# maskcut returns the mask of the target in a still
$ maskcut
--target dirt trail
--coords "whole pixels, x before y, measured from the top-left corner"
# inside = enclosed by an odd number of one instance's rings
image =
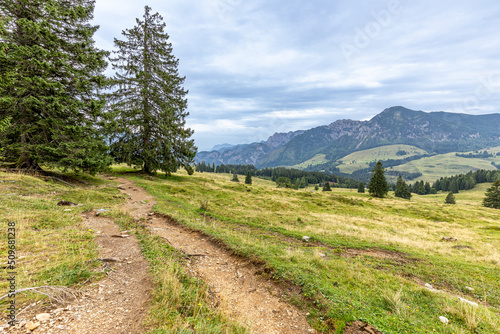
[[[187,268],[193,275],[202,279],[209,285],[213,298],[213,304],[219,308],[231,318],[248,325],[254,333],[270,334],[315,333],[316,331],[310,327],[306,320],[306,314],[295,307],[283,302],[281,297],[284,293],[279,287],[268,280],[259,278],[256,274],[258,268],[246,260],[230,255],[228,251],[220,247],[198,232],[194,232],[177,225],[162,217],[150,215],[150,211],[154,204],[153,198],[146,193],[144,189],[138,187],[131,181],[124,179],[120,179],[122,191],[130,195],[131,201],[127,204],[127,208],[136,219],[146,218],[147,222],[147,228],[152,232],[162,237],[175,248],[197,256],[192,256]]]
[[[107,277],[96,283],[92,283],[82,289],[77,300],[68,300],[64,305],[48,305],[44,303],[32,303],[17,318],[20,323],[16,327],[0,326],[0,332],[13,333],[31,333],[27,329],[29,325],[34,325],[33,333],[71,334],[138,334],[148,331],[142,325],[150,300],[150,293],[153,287],[152,280],[148,274],[148,263],[142,255],[135,237],[120,229],[111,219],[100,217],[94,211],[83,215],[85,227],[97,234],[96,240],[102,265],[101,270],[107,271]],[[308,324],[304,312],[282,301],[283,290],[268,280],[259,277],[257,273],[259,269],[251,262],[232,255],[200,233],[186,229],[165,218],[150,213],[155,201],[144,189],[129,180],[120,177],[120,191],[129,195],[129,199],[123,207],[137,220],[142,218],[146,220],[148,230],[162,237],[175,248],[189,254],[195,254],[187,264],[187,268],[191,274],[202,279],[209,285],[213,300],[213,306],[218,308],[231,318],[247,325],[253,333],[274,334],[317,333]],[[42,313],[50,314],[46,321],[35,318]]]
[[[6,327],[2,332],[13,333],[29,333],[30,325],[34,326],[33,333],[74,334],[137,334],[146,331],[141,325],[147,312],[147,308],[150,302],[150,295],[153,285],[148,273],[148,263],[142,255],[135,237],[123,231],[110,219],[96,216],[96,212],[91,212],[84,215],[83,225],[97,235],[96,242],[99,248],[99,257],[102,263],[101,270],[107,272],[107,277],[85,287],[80,291],[76,300],[68,299],[66,304],[48,306],[42,303],[32,304],[16,318],[20,323],[14,327]],[[45,320],[36,319],[36,316],[45,313],[51,315]]]

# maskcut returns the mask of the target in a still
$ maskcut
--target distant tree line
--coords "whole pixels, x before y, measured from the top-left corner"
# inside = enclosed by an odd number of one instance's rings
[[[434,194],[438,193],[437,192],[436,188],[432,187],[429,182],[420,181],[416,181],[413,185],[408,186],[410,192],[413,193],[421,195]]]
[[[481,152],[475,153],[462,154],[458,153],[454,154],[458,157],[469,158],[489,158],[493,157],[499,154],[488,153],[486,150]]]
[[[419,177],[423,175],[421,172],[415,172],[411,173],[409,172],[403,171],[389,170],[391,171],[386,171],[386,175],[395,176],[400,176],[404,179],[410,181]]]
[[[333,187],[348,188],[352,188],[354,189],[358,187],[359,181],[352,178],[328,174],[321,172],[312,172],[280,167],[258,169],[252,165],[243,165],[221,164],[216,166],[215,164],[208,164],[204,162],[200,162],[196,164],[196,171],[201,172],[230,173],[234,174],[245,175],[249,172],[253,176],[269,179],[275,182],[280,178],[286,178],[280,180],[279,186],[291,188],[304,188],[311,184],[323,184],[326,182],[331,182]]]
[[[438,191],[458,193],[461,190],[468,190],[473,189],[476,184],[491,182],[493,182],[500,179],[500,170],[486,170],[483,169],[475,171],[471,171],[466,174],[461,174],[449,177],[442,177],[434,182],[433,187]]]

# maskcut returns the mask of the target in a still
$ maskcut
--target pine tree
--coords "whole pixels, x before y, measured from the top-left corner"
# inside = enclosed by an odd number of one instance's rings
[[[456,178],[455,178],[451,181],[450,190],[451,192],[455,193],[459,193],[459,189],[458,182]]]
[[[191,175],[196,148],[193,140],[189,139],[193,131],[185,126],[185,117],[190,114],[185,111],[187,107],[186,90],[181,86],[186,78],[178,75],[178,60],[172,54],[172,45],[168,42],[169,36],[164,30],[165,24],[158,13],[152,15],[150,7],[146,6],[143,20],[136,19],[137,24],[131,29],[123,30],[125,41],[115,39],[116,51],[116,58],[111,59],[114,69],[118,71],[113,80],[114,92],[111,97],[112,101],[111,109],[116,120],[115,125],[113,151],[118,159],[130,165],[140,166],[146,173],[153,174],[158,170],[164,171],[168,175],[183,166]]]
[[[448,204],[456,204],[455,198],[453,192],[449,192],[445,200],[445,203]]]
[[[429,182],[426,182],[424,186],[425,192],[425,194],[430,194],[431,192],[431,186]]]
[[[245,184],[249,184],[248,185],[252,184],[252,176],[250,172],[248,171],[246,175],[245,182]]]
[[[412,196],[407,184],[406,183],[400,175],[397,180],[397,182],[395,192],[395,196],[401,198],[410,200]]]
[[[483,201],[483,206],[498,209],[500,209],[500,181],[496,180],[491,187],[486,190],[485,196],[486,196]]]
[[[358,193],[365,193],[365,186],[363,182],[360,182],[358,185]]]
[[[385,171],[381,162],[382,161],[378,161],[374,167],[372,171],[372,176],[370,182],[368,186],[369,190],[369,193],[373,196],[382,198],[386,196],[388,192],[388,185],[384,175]]]
[[[329,181],[325,181],[324,185],[323,186],[323,191],[332,191],[330,186],[330,182]]]
[[[239,182],[238,175],[235,173],[234,173],[231,181],[235,182]]]
[[[40,169],[40,165],[49,165],[92,172],[102,170],[112,162],[101,134],[102,110],[106,101],[98,91],[106,86],[106,79],[103,73],[107,65],[106,60],[107,52],[99,50],[95,47],[92,37],[98,28],[89,24],[93,17],[94,0],[40,1],[11,0],[0,2],[0,115],[10,117],[12,126],[7,127],[0,135],[0,146],[4,148],[3,155],[8,162],[14,163],[19,168]]]

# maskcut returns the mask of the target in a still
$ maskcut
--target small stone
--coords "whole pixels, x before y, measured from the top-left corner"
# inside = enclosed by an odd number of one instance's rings
[[[40,322],[36,322],[28,321],[26,324],[26,328],[31,331],[32,331],[40,326]]]
[[[467,303],[473,306],[476,306],[477,308],[478,304],[476,303],[463,298],[459,297],[458,298],[459,300],[463,302]]]
[[[26,320],[22,320],[19,324],[19,325],[21,328],[25,326],[27,322]]]
[[[322,257],[326,257],[326,254],[322,253],[318,253],[319,256]]]
[[[36,319],[41,322],[50,320],[51,319],[51,315],[48,313],[41,313],[36,315]]]
[[[303,236],[302,239],[303,242],[309,242],[310,241],[310,237],[308,236]]]
[[[449,323],[449,321],[446,317],[442,316],[440,316],[439,319],[442,323],[447,324]]]
[[[474,288],[467,286],[464,288],[469,291],[474,291]]]
[[[429,289],[434,289],[432,285],[428,283],[425,283],[425,287]]]

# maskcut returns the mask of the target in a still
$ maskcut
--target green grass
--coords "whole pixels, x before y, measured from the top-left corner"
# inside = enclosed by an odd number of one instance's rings
[[[16,267],[17,276],[16,281],[18,289],[43,285],[52,285],[75,286],[90,278],[99,278],[100,272],[96,270],[97,263],[93,260],[97,258],[98,252],[93,233],[83,226],[81,214],[95,207],[111,207],[123,202],[123,197],[116,188],[110,188],[102,179],[81,175],[77,178],[91,184],[83,186],[72,187],[54,179],[7,173],[0,173],[0,219],[3,238],[0,244],[0,258],[7,260],[7,223],[11,222],[15,223],[17,260]],[[41,295],[22,294],[17,296],[17,300],[20,304],[30,298],[42,298]],[[68,200],[80,204],[77,206],[56,206],[60,200]],[[0,290],[6,291],[7,282],[1,281]]]
[[[326,159],[326,155],[324,154],[317,154],[312,158],[301,163],[293,166],[290,166],[290,168],[299,169],[304,169],[310,166],[314,166],[316,165],[325,163],[329,161],[329,160]]]
[[[361,169],[368,168],[370,162],[381,160],[396,159],[402,159],[418,155],[428,154],[426,151],[410,145],[387,145],[365,150],[354,152],[340,159],[341,164],[338,167],[340,172],[345,173],[352,173]],[[401,150],[406,151],[408,154],[398,157],[397,152]]]
[[[402,165],[386,169],[389,170],[412,172],[422,172],[422,176],[412,181],[418,181],[422,180],[427,181],[434,181],[440,177],[451,176],[461,174],[465,174],[472,170],[482,169],[493,170],[497,169],[490,163],[493,161],[500,164],[500,157],[489,158],[485,159],[475,158],[468,158],[458,157],[453,153],[447,153],[415,160]]]
[[[408,162],[408,163],[393,167],[388,167],[387,170],[400,171],[414,173],[419,172],[423,175],[416,179],[411,182],[422,180],[432,182],[441,177],[451,176],[468,172],[472,170],[483,169],[495,170],[496,168],[490,163],[494,162],[500,165],[500,157],[484,158],[468,158],[458,157],[454,153],[441,154],[430,157],[426,157]],[[406,145],[388,145],[355,152],[344,157],[338,161],[340,163],[337,167],[341,173],[345,173],[350,174],[359,170],[369,168],[370,163],[377,160],[400,159],[427,154],[427,152],[414,146]],[[323,154],[317,154],[316,156],[300,164],[295,165],[290,168],[304,169],[311,165],[316,165],[328,162]],[[500,147],[495,147],[486,150],[490,153],[500,153]],[[401,156],[395,154],[401,150],[406,151],[408,154]],[[389,180],[395,183],[396,177],[390,176]],[[459,154],[466,154],[474,152],[462,152]]]
[[[500,212],[479,206],[484,188],[457,194],[457,205],[444,205],[445,194],[426,196],[414,196],[410,202],[391,197],[383,200],[345,189],[336,189],[331,193],[315,192],[309,188],[299,191],[275,188],[274,183],[255,178],[252,186],[230,182],[230,175],[222,174],[198,173],[192,176],[176,174],[166,179],[153,181],[137,176],[130,176],[156,198],[155,210],[171,216],[186,226],[200,230],[223,242],[236,253],[266,263],[270,277],[299,286],[302,296],[296,303],[310,311],[309,321],[318,329],[325,330],[360,318],[387,333],[471,333],[499,333],[500,286],[500,233],[497,229]],[[459,238],[458,245],[469,245],[472,249],[454,249],[455,243],[439,242],[444,235]],[[482,304],[479,308],[470,310],[464,307],[456,295]],[[446,292],[441,294],[428,291],[422,286],[425,281]],[[447,316],[451,323],[446,326],[439,322],[439,315]],[[300,241],[305,234],[313,240],[308,245]],[[466,286],[473,287],[474,291],[466,290]]]
[[[247,333],[246,328],[228,319],[217,310],[211,307],[208,288],[203,282],[188,275],[184,270],[185,259],[158,237],[153,236],[137,226],[134,220],[122,207],[125,199],[113,183],[102,178],[79,174],[78,178],[90,184],[73,187],[53,179],[36,177],[7,173],[0,173],[0,220],[4,237],[0,247],[0,257],[6,261],[8,253],[7,232],[8,222],[15,222],[17,255],[16,276],[17,289],[47,285],[67,286],[77,288],[89,280],[97,280],[103,277],[99,262],[93,261],[99,256],[94,232],[83,226],[81,213],[100,208],[110,209],[102,215],[113,219],[125,229],[133,231],[138,237],[142,251],[149,263],[152,276],[155,280],[152,303],[149,316],[145,324],[151,334],[178,333]],[[45,299],[43,295],[27,293],[16,296],[18,311],[24,303]],[[80,206],[56,206],[59,200],[72,201]],[[0,290],[8,293],[7,281],[3,279],[0,283]],[[119,166],[115,168],[123,172],[135,171],[127,167]],[[4,308],[9,299],[4,299],[0,304]],[[75,176],[69,174],[60,177]]]
[[[153,235],[136,223],[134,219],[127,212],[120,208],[116,208],[104,214],[112,218],[124,229],[128,230],[137,236],[142,252],[149,263],[151,275],[154,280],[154,288],[152,302],[148,317],[144,324],[149,329],[147,333],[152,334],[179,333],[188,334],[200,333],[207,334],[243,334],[248,332],[247,328],[227,318],[219,309],[212,307],[212,301],[208,286],[202,281],[189,275],[184,268],[188,260],[159,237]]]

